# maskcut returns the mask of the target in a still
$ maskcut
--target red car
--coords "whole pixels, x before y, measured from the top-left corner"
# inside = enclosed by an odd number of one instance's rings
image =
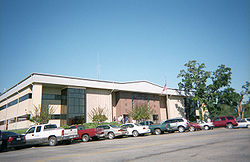
[[[190,127],[189,130],[192,131],[201,130],[201,128],[199,124],[197,123],[191,123],[190,121],[189,125],[190,123]]]
[[[225,116],[221,117],[216,117],[212,122],[215,128],[216,127],[228,127],[226,128],[232,129],[233,127],[238,125],[238,124],[234,116]]]
[[[79,137],[74,139],[76,140],[80,139],[84,142],[88,142],[90,139],[91,138],[95,137],[99,138],[100,137],[104,137],[104,129],[100,128],[85,129],[84,125],[74,125],[76,126],[71,126],[70,129],[77,128]]]

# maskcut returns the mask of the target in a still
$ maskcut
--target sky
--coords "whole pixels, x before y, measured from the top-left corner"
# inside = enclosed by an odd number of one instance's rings
[[[206,70],[215,71],[219,65],[223,64],[232,69],[232,86],[237,92],[241,91],[241,87],[246,81],[250,81],[250,0],[211,0],[207,1],[197,0],[92,0],[72,0],[0,0],[0,93],[5,91],[34,72],[102,80],[123,82],[130,81],[146,80],[162,86],[167,82],[167,88],[178,88],[178,83],[181,79],[177,77],[181,69],[185,69],[184,64],[191,60],[195,60],[206,65]]]

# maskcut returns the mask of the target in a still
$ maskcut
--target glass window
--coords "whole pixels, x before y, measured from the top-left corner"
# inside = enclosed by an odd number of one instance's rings
[[[154,114],[153,116],[153,120],[158,120],[158,114]]]
[[[41,130],[41,126],[37,126],[36,132],[40,132]]]
[[[51,114],[51,119],[60,119],[60,114],[53,114],[52,116]]]
[[[103,126],[104,129],[110,129],[110,127],[106,125],[107,126]]]
[[[127,128],[127,125],[123,125],[120,127],[124,128]]]
[[[33,127],[29,129],[26,133],[26,134],[33,133],[34,133],[35,129],[35,127]]]
[[[221,117],[221,121],[225,121],[226,120],[225,117]]]
[[[219,118],[215,118],[214,121],[220,121]]]
[[[19,98],[19,103],[28,99],[31,99],[32,98],[32,94],[30,93],[27,94]]]
[[[234,118],[232,117],[227,117],[228,120],[234,120]]]
[[[4,105],[0,107],[0,111],[6,109],[6,105]]]
[[[9,103],[8,102],[8,107],[12,106],[18,103],[18,99],[14,100]]]
[[[43,94],[42,97],[43,100],[61,100],[61,95],[55,94]]]
[[[85,127],[82,125],[80,125],[76,127],[78,128],[76,129],[81,130],[85,130]]]
[[[177,122],[184,122],[184,120],[182,119],[177,119]]]
[[[58,127],[54,124],[50,124],[52,125],[46,125],[45,124],[44,129],[51,129],[56,128]]]
[[[172,120],[168,120],[166,121],[165,122],[165,123],[170,124]]]

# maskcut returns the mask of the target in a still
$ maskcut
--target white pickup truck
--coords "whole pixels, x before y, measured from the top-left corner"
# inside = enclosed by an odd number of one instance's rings
[[[57,125],[55,124],[46,124],[42,125],[39,125],[33,126],[28,129],[25,134],[26,136],[26,144],[31,145],[36,144],[49,143],[50,146],[54,146],[57,145],[58,142],[65,141],[69,143],[70,143],[73,138],[77,138],[78,136],[78,134],[77,129],[69,129],[57,128]]]

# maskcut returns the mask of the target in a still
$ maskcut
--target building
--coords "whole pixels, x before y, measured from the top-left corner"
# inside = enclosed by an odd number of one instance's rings
[[[169,118],[178,117],[185,117],[185,103],[187,96],[184,92],[174,89],[167,89],[166,93],[162,94],[163,87],[146,81],[138,81],[121,83],[117,82],[103,81],[63,76],[33,73],[29,76],[0,95],[0,130],[6,129],[8,130],[26,128],[33,124],[29,119],[34,113],[36,108],[50,107],[53,111],[52,119],[48,122],[62,126],[66,124],[69,125],[86,122],[91,122],[90,112],[95,108],[99,107],[104,109],[109,122],[117,118],[121,115],[126,116],[136,105],[148,105],[154,110],[154,114],[152,116],[152,120],[163,121]]]

